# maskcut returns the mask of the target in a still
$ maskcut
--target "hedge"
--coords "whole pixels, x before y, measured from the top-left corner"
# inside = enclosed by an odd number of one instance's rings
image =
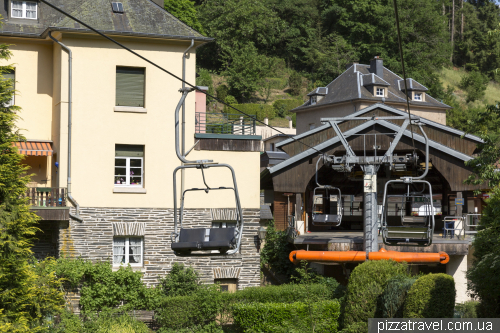
[[[277,116],[283,117],[291,110],[305,103],[301,100],[295,99],[283,99],[281,100],[277,100],[273,103],[273,107],[275,111]]]
[[[366,322],[357,322],[350,325],[339,332],[340,333],[361,333],[368,332],[368,323]]]
[[[222,307],[222,301],[223,293],[219,292],[215,286],[200,288],[194,295],[187,296],[167,297],[163,299],[159,307],[155,312],[155,316],[157,321],[160,326],[172,329],[176,329],[189,328],[195,326],[202,326],[214,322]]]
[[[403,308],[407,293],[411,287],[417,279],[412,277],[404,276],[395,276],[389,280],[381,296],[379,304],[383,319],[384,318],[403,318]]]
[[[407,318],[452,318],[454,314],[455,300],[456,293],[454,280],[452,276],[442,273],[437,274],[430,274],[422,276],[415,282],[408,292],[404,307],[403,317]]]
[[[357,322],[367,322],[369,318],[374,318],[377,311],[377,300],[383,292],[389,279],[398,275],[408,275],[406,263],[400,263],[390,260],[383,260],[379,261],[367,261],[357,266],[353,271],[349,279],[347,292],[345,302],[345,308],[343,320],[343,327],[347,327]]]
[[[277,116],[274,109],[271,105],[259,104],[233,104],[232,106],[248,115],[256,116],[259,121],[263,121],[266,117],[269,119],[273,119]],[[229,114],[237,114],[238,112],[233,109],[226,107],[225,112]]]
[[[337,300],[331,301],[314,302],[307,304],[302,302],[288,303],[240,303],[233,305],[232,310],[234,323],[244,332],[289,332],[292,328],[296,331],[308,331],[314,328],[313,332],[337,332],[338,328],[338,319],[340,312],[340,305]]]
[[[246,303],[291,303],[304,301],[308,299],[321,300],[331,300],[336,297],[338,297],[338,287],[341,286],[337,283],[336,285],[330,287],[324,284],[312,284],[308,285],[304,284],[287,284],[278,286],[252,287],[237,291],[236,293],[230,294],[226,294],[226,296],[230,302]]]

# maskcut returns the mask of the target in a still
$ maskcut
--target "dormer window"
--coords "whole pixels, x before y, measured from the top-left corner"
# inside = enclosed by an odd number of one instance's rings
[[[379,97],[385,97],[385,89],[383,88],[376,88],[376,96]]]
[[[31,1],[11,1],[11,18],[16,18],[37,19],[37,2]]]
[[[317,102],[317,95],[313,95],[315,96],[311,96],[310,99],[310,103],[311,105],[315,105]]]
[[[414,100],[417,101],[422,101],[422,97],[423,93],[416,93],[415,91],[414,96]]]

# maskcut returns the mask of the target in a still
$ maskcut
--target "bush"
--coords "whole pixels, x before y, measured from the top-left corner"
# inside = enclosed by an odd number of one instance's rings
[[[383,318],[403,318],[403,307],[404,303],[407,293],[413,284],[416,280],[416,278],[409,277],[404,275],[405,276],[396,276],[392,278],[388,281],[383,293],[380,299],[379,308],[381,312]]]
[[[124,267],[120,267],[117,271],[113,271],[110,262],[104,262],[92,263],[90,260],[61,258],[57,260],[57,264],[55,270],[57,276],[63,278],[66,282],[66,286],[73,287],[80,287],[81,298],[79,302],[83,313],[96,312],[119,307],[122,311],[126,311],[134,309],[152,309],[158,301],[159,296],[156,289],[150,289],[145,286],[141,280],[142,272],[134,272],[130,266]]]
[[[191,295],[200,289],[199,273],[191,267],[186,268],[183,264],[178,263],[174,263],[170,271],[166,277],[160,280],[160,284],[163,292],[165,296],[186,296]]]
[[[455,313],[454,317],[457,318],[478,318],[478,313],[477,309],[480,301],[476,301],[472,300],[471,301],[467,301],[463,303],[459,303],[455,305]]]
[[[222,84],[218,86],[216,90],[217,96],[217,98],[221,100],[222,102],[226,102],[226,98],[228,95],[229,89],[226,84]]]
[[[324,301],[307,304],[301,302],[289,303],[265,303],[235,304],[232,308],[234,322],[239,328],[245,332],[251,331],[264,332],[290,332],[292,329],[297,332],[309,331],[312,327],[314,332],[337,332],[338,326],[338,319],[340,312],[340,304],[336,301]]]
[[[442,273],[437,274],[430,274],[420,277],[413,285],[408,292],[407,298],[405,302],[403,314],[405,318],[452,318],[454,314],[455,299],[456,293],[454,280],[452,276]]]
[[[460,83],[461,88],[465,89],[467,95],[466,102],[473,102],[480,99],[484,97],[485,93],[489,80],[487,76],[478,71],[473,71],[468,74],[463,76]]]
[[[273,103],[273,107],[277,116],[284,118],[289,112],[291,110],[303,104],[303,100],[291,99],[286,99],[284,100],[277,100]]]
[[[289,261],[289,255],[293,248],[291,244],[288,241],[286,232],[278,230],[275,227],[274,221],[271,221],[268,226],[264,246],[261,252],[260,259],[261,257],[261,265],[265,265],[268,264],[275,273],[284,275],[290,277],[293,273],[295,269],[294,265]]]
[[[167,297],[162,300],[158,310],[156,312],[156,321],[163,327],[173,329],[191,328],[195,326],[204,326],[215,321],[217,316],[221,312],[223,292],[222,294],[215,284],[210,286],[202,286],[194,293],[188,296]]]
[[[290,93],[295,96],[298,96],[300,93],[302,89],[302,77],[299,73],[294,71],[291,75],[290,74],[289,81]]]
[[[357,266],[353,271],[349,279],[345,304],[345,309],[343,321],[343,327],[347,327],[357,322],[367,322],[369,318],[374,318],[376,314],[378,297],[382,294],[389,280],[393,277],[399,275],[408,276],[407,267],[406,263],[400,263],[390,260],[382,260],[380,261],[368,261]]]

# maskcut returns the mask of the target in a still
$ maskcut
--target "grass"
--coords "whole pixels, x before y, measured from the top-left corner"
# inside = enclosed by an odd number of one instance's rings
[[[461,103],[465,104],[466,97],[466,93],[459,86],[460,82],[462,78],[467,72],[463,69],[454,67],[455,68],[443,68],[441,72],[440,79],[445,89],[449,86],[454,89],[454,93]],[[493,81],[490,81],[485,92],[485,95],[482,99],[470,104],[471,107],[478,107],[483,106],[486,104],[494,104],[500,100],[500,84]]]

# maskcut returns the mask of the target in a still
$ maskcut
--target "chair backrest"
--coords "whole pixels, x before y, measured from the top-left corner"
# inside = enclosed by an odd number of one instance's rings
[[[227,241],[225,240],[233,241],[235,234],[235,228],[211,228],[210,230],[209,241]]]
[[[179,242],[203,242],[205,238],[206,229],[202,228],[194,228],[192,229],[181,229],[180,232],[179,238]]]

